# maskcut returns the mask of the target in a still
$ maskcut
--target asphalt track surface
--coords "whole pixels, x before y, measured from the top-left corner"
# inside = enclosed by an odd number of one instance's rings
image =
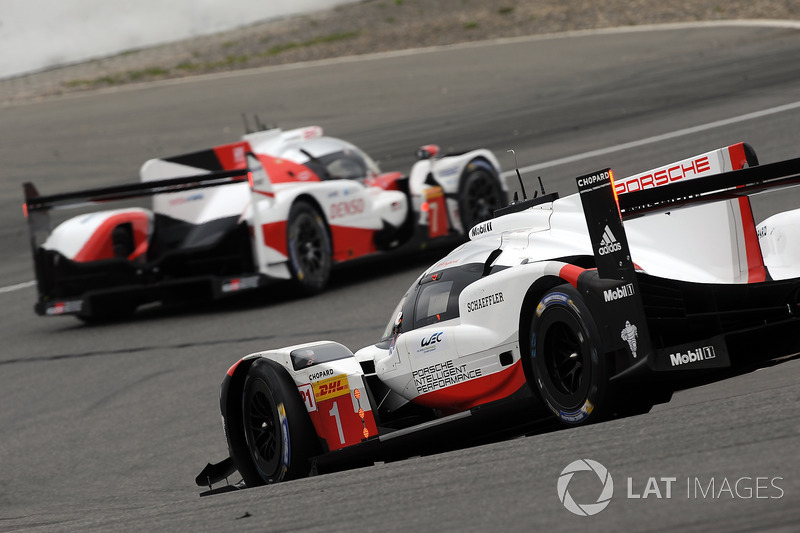
[[[323,338],[337,340],[355,349],[375,341],[395,303],[416,275],[440,254],[435,252],[392,263],[378,262],[337,270],[331,290],[314,299],[296,299],[281,285],[256,296],[209,306],[145,310],[130,322],[91,328],[74,319],[44,319],[33,315],[34,287],[0,292],[0,531],[349,530],[481,531],[485,530],[796,531],[800,522],[800,383],[800,360],[681,393],[646,415],[201,499],[193,479],[207,461],[223,459],[226,450],[218,413],[218,386],[227,367],[244,353]],[[9,287],[32,278],[20,183],[32,179],[44,194],[134,180],[142,160],[235,140],[241,131],[240,112],[253,112],[286,128],[314,123],[367,149],[388,170],[409,168],[416,146],[436,141],[446,148],[485,146],[496,151],[506,169],[514,164],[506,150],[513,147],[524,167],[800,102],[800,31],[763,27],[695,27],[516,41],[370,59],[275,69],[106,92],[0,109],[0,233],[2,286]],[[575,192],[574,176],[607,166],[624,175],[742,140],[754,145],[763,163],[800,156],[800,109],[790,109],[540,170],[549,191]],[[609,507],[591,518],[572,515],[560,503],[555,485],[564,466],[585,457],[606,465],[616,485]],[[591,503],[599,493],[599,481],[584,471],[568,487],[576,502]],[[784,194],[757,200],[756,217],[799,201]],[[712,480],[714,497],[697,493],[697,483],[707,493]],[[535,173],[524,177],[533,188]]]

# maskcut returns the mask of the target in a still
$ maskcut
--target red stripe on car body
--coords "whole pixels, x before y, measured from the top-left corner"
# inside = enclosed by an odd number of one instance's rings
[[[569,282],[573,286],[577,289],[577,284],[579,276],[586,270],[575,265],[567,264],[559,270],[559,276]]]
[[[738,199],[745,245],[745,250],[748,272],[748,283],[756,283],[766,281],[766,270],[763,261],[763,257],[758,238],[750,202],[748,197],[741,197]],[[730,146],[728,150],[733,170],[738,170],[744,167],[747,163],[747,159],[743,143]]]
[[[414,400],[414,403],[429,407],[442,409],[446,412],[459,412],[480,405],[506,398],[517,391],[527,383],[520,359],[516,363],[500,371],[485,376],[479,377],[417,396]]]

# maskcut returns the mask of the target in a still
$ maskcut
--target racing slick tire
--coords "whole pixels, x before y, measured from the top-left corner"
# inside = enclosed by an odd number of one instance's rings
[[[495,172],[488,163],[481,161],[473,161],[468,164],[460,182],[458,194],[458,200],[459,212],[465,235],[474,225],[492,218],[495,210],[505,206],[505,195]]]
[[[287,245],[289,256],[289,268],[293,279],[302,292],[307,295],[317,294],[323,290],[328,282],[332,264],[331,242],[326,224],[321,214],[311,205],[304,201],[300,200],[293,205],[289,214],[287,228]]]
[[[232,457],[248,488],[307,476],[311,468],[309,459],[318,453],[319,444],[310,419],[297,388],[283,368],[272,360],[258,359],[249,367],[242,394],[242,421],[248,457]]]
[[[608,365],[598,347],[602,346],[601,337],[589,310],[576,290],[570,285],[561,285],[547,291],[540,299],[533,313],[530,327],[527,376],[532,388],[537,391],[548,409],[553,412],[560,421],[569,425],[587,424],[606,418],[614,411],[608,381]]]

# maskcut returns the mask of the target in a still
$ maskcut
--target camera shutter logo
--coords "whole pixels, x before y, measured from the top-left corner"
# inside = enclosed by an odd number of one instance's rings
[[[573,462],[563,469],[557,483],[557,489],[559,498],[566,509],[575,514],[581,516],[591,516],[600,512],[608,506],[613,495],[613,481],[611,475],[603,465],[590,459],[581,459]],[[603,486],[602,490],[595,503],[579,504],[575,502],[568,491],[568,486],[574,474],[579,471],[593,471],[599,478]]]

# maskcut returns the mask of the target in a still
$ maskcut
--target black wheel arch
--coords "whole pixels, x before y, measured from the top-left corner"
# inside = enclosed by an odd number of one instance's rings
[[[479,155],[470,160],[465,167],[464,171],[462,173],[461,178],[463,179],[469,171],[469,166],[473,164],[480,166],[491,172],[499,181],[500,177],[497,170],[487,158]]]
[[[493,216],[494,211],[506,207],[508,200],[507,192],[503,187],[503,183],[497,170],[489,160],[482,156],[476,156],[466,164],[459,178],[458,191],[447,196],[457,199],[460,212],[459,217],[465,236],[474,224],[490,220]],[[484,171],[490,178],[490,180],[494,182],[492,188],[495,189],[497,206],[492,209],[487,216],[474,217],[470,214],[465,214],[466,208],[463,202],[465,201],[470,178],[476,171]]]
[[[567,292],[575,295],[580,298],[594,325],[598,335],[597,356],[604,366],[604,373],[609,380],[627,366],[628,355],[624,349],[617,348],[607,339],[609,326],[603,315],[602,298],[585,283],[579,283],[577,288],[562,277],[552,275],[537,279],[529,288],[524,297],[519,316],[519,341],[524,371],[531,390],[538,399],[542,400],[541,393],[533,384],[533,375],[532,362],[526,354],[530,349],[529,345],[534,315],[538,304],[547,292],[560,286],[564,286]],[[623,417],[646,413],[656,404],[668,402],[671,398],[674,388],[668,381],[646,380],[630,383],[613,383],[609,381],[604,411],[599,420],[615,417]],[[582,268],[591,268],[590,264],[580,258],[574,258],[578,260],[568,262]],[[590,282],[591,278],[584,281]]]
[[[296,197],[289,208],[286,227],[287,260],[289,271],[299,293],[306,296],[314,295],[324,290],[328,283],[331,270],[335,263],[334,257],[336,250],[328,218],[317,199],[307,194],[302,194]],[[318,220],[313,220],[314,231],[321,241],[318,252],[318,261],[316,265],[298,264],[303,262],[296,255],[297,251],[290,241],[290,234],[295,226],[293,222],[297,219],[293,213],[298,213],[298,217],[302,217],[303,211],[307,217],[318,218]],[[310,271],[306,272],[305,267],[310,267]],[[303,276],[298,275],[298,267]],[[312,276],[304,276],[309,272]]]
[[[220,409],[223,420],[226,439],[228,446],[229,455],[233,460],[240,474],[245,470],[256,473],[255,465],[249,455],[243,427],[237,422],[243,419],[242,403],[241,399],[244,389],[244,385],[249,369],[256,359],[242,359],[233,368],[233,372],[226,375],[221,386],[220,395]]]
[[[531,323],[536,306],[542,297],[548,290],[568,282],[562,278],[555,276],[543,276],[535,281],[528,289],[523,300],[519,315],[519,321],[518,338],[523,366],[529,384],[532,383],[532,370],[530,364],[529,358],[526,354],[529,347],[527,345],[529,341],[531,333]],[[535,392],[538,396],[538,391],[531,387]]]
[[[460,178],[460,183],[462,183],[471,170],[469,165],[476,165],[488,171],[497,181],[501,194],[504,196],[503,201],[508,202],[507,193],[503,187],[503,183],[497,168],[485,157],[479,155],[470,160],[465,166]]]
[[[324,222],[324,226],[326,230],[331,247],[331,250],[335,250],[334,246],[333,237],[330,228],[330,222],[322,207],[316,198],[308,194],[299,194],[293,201],[289,209],[289,213],[297,203],[306,203],[315,210],[321,217]]]
[[[521,350],[531,333],[530,329],[534,311],[538,303],[547,291],[560,285],[570,285],[580,296],[592,315],[593,319],[596,323],[600,336],[604,339],[608,335],[605,321],[597,314],[601,309],[595,295],[580,283],[575,287],[567,280],[558,276],[553,275],[540,277],[530,286],[523,300],[519,318],[519,340]],[[603,349],[604,355],[607,359],[609,366],[608,370],[614,375],[621,366],[620,359],[626,357],[624,350],[610,351]],[[575,256],[565,261],[570,264],[586,269],[594,267],[589,257]],[[526,368],[527,373],[530,368]]]

